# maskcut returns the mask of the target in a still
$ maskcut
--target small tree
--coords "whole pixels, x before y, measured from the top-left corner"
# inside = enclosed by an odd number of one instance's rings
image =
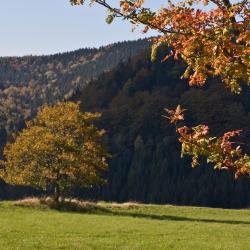
[[[16,136],[14,143],[10,143],[5,147],[4,154],[5,159],[2,163],[4,168],[1,172],[1,177],[7,182],[11,184],[20,184],[27,185],[44,190],[48,188],[53,190],[54,198],[57,203],[59,201],[59,197],[76,185],[87,187],[97,184],[103,184],[105,181],[101,178],[102,171],[107,169],[108,166],[106,160],[108,155],[101,145],[101,139],[104,133],[104,130],[99,130],[90,123],[100,117],[100,113],[82,113],[78,104],[70,102],[62,102],[52,107],[44,106],[38,113],[37,117],[33,120],[27,123],[27,127]]]

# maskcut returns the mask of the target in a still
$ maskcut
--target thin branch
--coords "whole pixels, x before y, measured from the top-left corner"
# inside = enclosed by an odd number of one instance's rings
[[[95,0],[95,2],[101,5],[107,9],[117,15],[115,16],[118,17],[122,17],[125,19],[131,20],[137,23],[139,23],[149,27],[152,29],[157,30],[162,33],[165,34],[179,34],[186,35],[188,34],[179,31],[175,31],[161,28],[148,22],[143,21],[139,19],[138,18],[135,14],[134,12],[128,15],[125,14],[120,11],[119,9],[111,7],[105,0]]]

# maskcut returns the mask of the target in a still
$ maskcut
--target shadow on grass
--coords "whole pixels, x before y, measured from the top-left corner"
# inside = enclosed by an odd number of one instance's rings
[[[152,220],[165,221],[189,222],[208,223],[216,223],[236,225],[250,225],[250,221],[226,220],[209,219],[201,218],[192,218],[180,216],[168,215],[160,215],[147,213],[143,213],[140,211],[135,212],[131,210],[135,208],[141,208],[141,205],[123,205],[106,207],[93,202],[84,202],[77,200],[69,200],[61,202],[56,204],[53,202],[46,200],[37,200],[39,199],[32,200],[29,199],[14,203],[18,206],[33,207],[40,207],[45,206],[58,211],[63,212],[80,213],[108,216],[117,216],[137,218]]]
[[[139,211],[137,212],[132,212],[128,210],[131,209],[131,210],[137,206],[133,207],[134,206],[124,208],[122,207],[113,209],[109,207],[104,207],[99,205],[95,203],[86,203],[85,202],[83,206],[76,203],[66,202],[57,207],[53,207],[59,211],[70,212],[84,213],[91,214],[109,216],[116,216],[129,217],[147,219],[151,220],[168,221],[177,221],[188,222],[211,223],[217,223],[237,225],[238,224],[246,225],[250,225],[250,221],[227,220],[208,219],[202,218],[191,218],[179,216],[169,215],[163,215],[151,214],[143,213]],[[124,209],[126,209],[129,211],[124,211]]]
[[[126,216],[130,217],[148,219],[152,220],[169,221],[175,221],[190,222],[213,223],[232,224],[236,224],[234,225],[240,224],[244,225],[242,224],[250,225],[250,222],[246,221],[228,220],[207,219],[199,218],[191,218],[179,216],[167,215],[157,215],[151,214],[139,213],[123,212],[125,211],[119,212],[109,211],[110,214],[118,216]]]

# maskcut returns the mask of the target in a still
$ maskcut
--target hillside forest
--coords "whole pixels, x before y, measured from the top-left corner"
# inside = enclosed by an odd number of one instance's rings
[[[114,44],[97,49],[93,48],[80,49],[76,51],[69,52],[47,56],[4,57],[0,59],[0,136],[8,135],[17,130],[23,126],[23,121],[32,118],[36,113],[38,108],[45,104],[54,104],[60,101],[69,99],[77,89],[83,89],[85,85],[93,79],[97,78],[100,74],[111,69],[120,63],[127,60],[150,46],[148,40],[138,40],[140,41],[125,42]]]
[[[88,51],[91,61],[85,64],[81,54],[85,51],[47,57],[3,58],[1,65],[1,100],[4,100],[4,105],[1,104],[1,136],[2,145],[11,132],[19,129],[24,126],[24,119],[30,119],[36,112],[38,107],[45,103],[51,104],[59,100],[69,100],[81,103],[82,111],[97,111],[102,113],[102,118],[96,123],[97,127],[106,129],[104,141],[107,151],[113,156],[109,159],[109,170],[106,175],[108,183],[105,187],[87,189],[75,188],[74,196],[87,199],[114,201],[126,201],[130,200],[148,203],[168,203],[182,205],[194,205],[216,207],[239,208],[250,206],[250,181],[243,177],[236,181],[230,172],[215,172],[212,167],[204,163],[198,169],[192,169],[188,157],[180,159],[180,147],[174,129],[163,116],[165,107],[173,108],[180,104],[186,109],[186,123],[191,126],[202,123],[208,125],[215,136],[220,135],[229,130],[242,128],[243,132],[240,139],[244,149],[249,152],[250,93],[248,89],[244,89],[240,95],[235,95],[223,87],[219,78],[209,79],[206,88],[189,87],[187,81],[179,79],[185,68],[184,62],[169,60],[163,63],[159,59],[152,63],[148,49],[149,44],[144,41],[130,43],[123,43],[115,45],[116,50],[123,54],[118,54],[119,62],[109,52],[96,58],[92,50]],[[0,187],[0,197],[8,199],[38,192],[26,187],[13,187],[1,182]],[[129,54],[124,50],[127,45],[127,51],[134,51]],[[70,61],[75,62],[76,66],[72,66]],[[109,50],[112,46],[104,49]],[[116,65],[115,69],[109,70]],[[110,58],[111,62],[106,59]]]

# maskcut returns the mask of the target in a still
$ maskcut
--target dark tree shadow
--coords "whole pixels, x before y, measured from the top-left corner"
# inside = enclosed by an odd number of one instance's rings
[[[92,214],[98,215],[109,216],[118,216],[138,218],[144,219],[164,221],[177,221],[188,222],[211,223],[216,223],[236,225],[240,224],[245,225],[250,225],[250,221],[227,220],[210,219],[200,218],[191,218],[182,216],[166,215],[149,214],[138,212],[136,212],[124,211],[124,208],[119,208],[113,209],[108,207],[104,207],[99,205],[95,203],[84,203],[84,205],[80,205],[77,203],[72,203],[68,202],[66,203],[62,203],[61,206],[57,207],[51,207],[59,211],[66,212],[72,212]]]
[[[57,203],[51,202],[51,201],[35,199],[34,201],[30,200],[26,200],[19,202],[15,203],[16,206],[29,207],[35,207],[40,209],[49,208],[54,209],[61,212],[65,212],[85,214],[90,214],[106,216],[117,216],[137,218],[152,220],[165,221],[191,222],[206,223],[216,223],[236,225],[250,225],[250,221],[228,220],[209,219],[203,218],[193,218],[181,216],[167,215],[157,214],[143,213],[139,211],[135,212],[131,209],[139,208],[141,206],[136,205],[134,206],[124,207],[121,205],[117,207],[105,207],[93,202],[84,202],[77,200],[69,200]]]
[[[192,218],[179,216],[167,215],[157,215],[141,213],[134,213],[121,211],[109,211],[109,215],[110,214],[117,216],[123,216],[136,218],[140,218],[153,220],[168,221],[175,221],[192,222],[211,223],[233,224],[235,225],[240,224],[250,225],[250,221],[246,221],[230,220],[224,220],[196,218]]]

